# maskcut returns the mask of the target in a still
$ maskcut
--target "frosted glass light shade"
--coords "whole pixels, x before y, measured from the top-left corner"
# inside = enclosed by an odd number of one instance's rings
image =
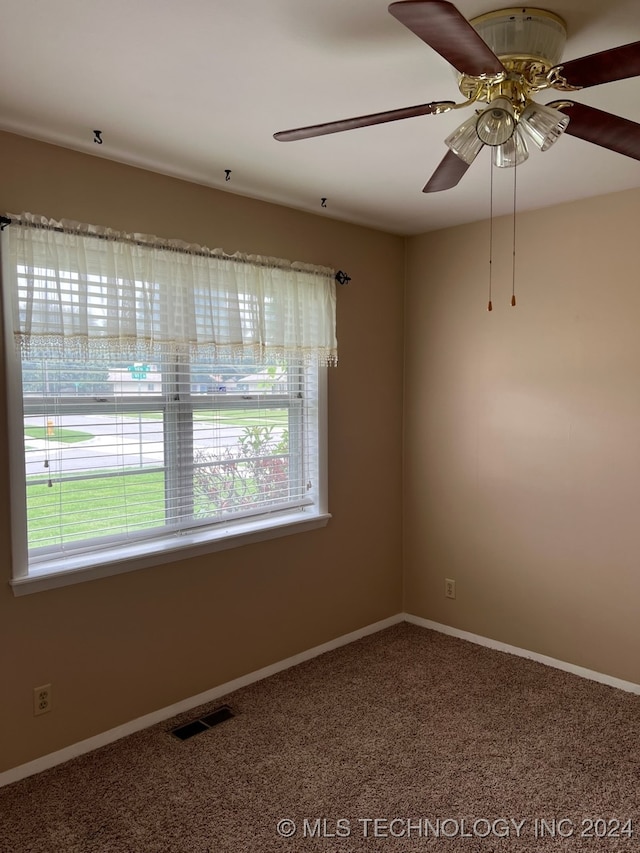
[[[470,165],[475,159],[480,151],[483,147],[483,143],[479,137],[476,128],[478,117],[474,114],[445,139],[445,143],[461,160]]]
[[[477,134],[482,143],[492,146],[502,145],[511,137],[515,129],[515,120],[511,103],[507,98],[499,97],[493,100],[489,106],[479,115],[476,126]]]
[[[501,168],[509,168],[522,164],[529,156],[529,152],[522,134],[519,127],[516,127],[514,133],[506,142],[501,145],[493,147],[492,152],[493,162],[494,166]]]
[[[566,40],[566,27],[562,18],[545,10],[522,7],[494,12],[471,19],[470,23],[495,54],[499,57],[512,56],[524,57],[540,61],[549,66],[557,65],[562,56]]]
[[[520,117],[519,125],[530,139],[543,151],[547,150],[559,137],[565,130],[570,120],[568,116],[557,110],[548,106],[530,102],[525,109]]]

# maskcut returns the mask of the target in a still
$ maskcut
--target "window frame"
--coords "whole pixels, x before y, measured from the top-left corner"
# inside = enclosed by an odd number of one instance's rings
[[[25,473],[24,430],[25,405],[22,390],[22,366],[9,323],[9,312],[3,304],[7,416],[10,454],[9,469],[12,575],[10,584],[16,596],[96,579],[195,557],[266,540],[324,527],[331,517],[328,511],[327,420],[327,367],[318,365],[317,384],[317,453],[318,486],[316,503],[303,509],[277,510],[273,513],[250,518],[239,518],[211,528],[196,528],[177,534],[173,531],[156,536],[100,548],[97,552],[65,556],[29,565],[27,537],[27,489]],[[140,406],[156,409],[161,398],[144,394],[143,398],[127,399],[125,405],[129,408],[139,402]],[[73,405],[74,398],[60,398],[59,405]],[[194,408],[205,405],[205,399],[192,404]],[[231,405],[231,400],[224,399],[223,405]],[[118,401],[121,412],[123,403]],[[97,409],[104,404],[96,403]]]

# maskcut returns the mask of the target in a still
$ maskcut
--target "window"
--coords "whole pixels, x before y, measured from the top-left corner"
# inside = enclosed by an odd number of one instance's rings
[[[74,224],[45,222],[23,213],[2,234],[10,424],[14,591],[23,592],[176,559],[177,553],[196,554],[326,524],[326,363],[335,359],[335,290],[331,271],[221,253],[101,232],[87,234]]]

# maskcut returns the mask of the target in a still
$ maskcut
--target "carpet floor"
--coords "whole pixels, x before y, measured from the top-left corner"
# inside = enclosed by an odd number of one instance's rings
[[[640,698],[527,660],[404,623],[331,652],[228,695],[223,699],[0,790],[0,850],[4,853],[310,853],[418,853],[422,851],[556,853],[563,851],[635,851],[640,846]],[[236,716],[182,742],[168,731],[224,703],[230,704]]]

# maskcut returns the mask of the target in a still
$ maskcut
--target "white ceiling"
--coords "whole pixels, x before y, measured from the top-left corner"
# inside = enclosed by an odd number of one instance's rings
[[[461,100],[451,66],[387,12],[388,0],[110,0],[0,0],[0,128],[233,192],[401,234],[412,234],[488,217],[489,155],[484,150],[455,189],[428,195],[420,191],[446,151],[443,140],[470,112],[428,116],[290,143],[275,142],[274,131],[438,100]],[[546,153],[535,152],[518,171],[518,208],[525,209],[640,186],[640,162],[565,135]],[[566,19],[569,36],[563,59],[570,59],[640,39],[640,5],[638,0],[550,0],[542,5]],[[575,94],[574,99],[640,122],[640,78],[594,87]],[[495,212],[508,212],[511,202],[513,170],[496,170]],[[456,6],[468,18],[501,7],[499,0],[457,0]],[[538,98],[546,102],[564,96],[550,89]],[[93,143],[93,129],[102,130],[104,145]],[[233,170],[227,183],[224,169]]]

